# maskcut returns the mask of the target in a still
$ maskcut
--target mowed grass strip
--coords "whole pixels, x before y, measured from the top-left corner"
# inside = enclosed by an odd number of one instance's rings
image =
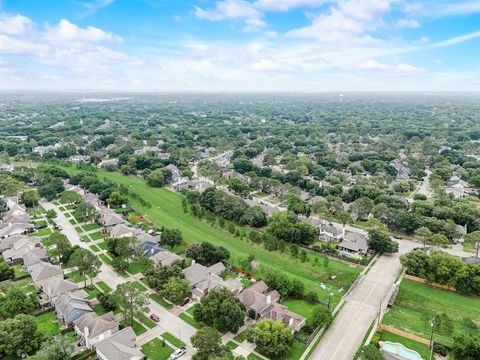
[[[185,347],[186,345],[179,339],[174,336],[168,332],[166,332],[159,335],[162,337],[171,344],[177,348]]]
[[[103,291],[103,292],[108,293],[112,291],[112,290],[104,281],[100,281],[95,284]]]
[[[163,307],[167,309],[172,309],[173,307],[173,305],[165,301],[160,295],[156,294],[150,294],[150,299],[151,299]]]
[[[197,329],[199,329],[203,326],[201,324],[197,322],[194,318],[184,313],[181,313],[179,316],[180,318],[192,326]]]
[[[234,259],[234,265],[238,266],[241,259],[253,254],[262,266],[258,275],[261,276],[266,267],[276,271],[303,281],[307,292],[314,291],[324,300],[328,299],[328,292],[319,287],[321,282],[338,290],[342,288],[342,292],[334,291],[333,302],[337,303],[362,270],[360,266],[353,266],[332,260],[325,262],[322,255],[312,252],[308,252],[308,262],[303,263],[294,259],[286,253],[274,252],[266,250],[261,246],[233,237],[223,230],[211,226],[188,213],[184,213],[181,205],[182,196],[162,188],[152,188],[145,184],[142,180],[120,174],[97,170],[98,176],[125,186],[152,204],[151,208],[143,207],[138,200],[131,197],[129,199],[132,206],[145,215],[158,226],[175,227],[181,230],[185,241],[192,243],[198,243],[206,241],[218,246],[226,247],[232,254]],[[329,279],[331,275],[337,276],[334,280]],[[71,168],[67,168],[72,171],[78,170]]]
[[[480,301],[478,297],[468,296],[445,290],[434,288],[427,285],[404,279],[401,284],[400,289],[395,304],[390,311],[385,314],[383,321],[384,324],[391,325],[398,329],[410,332],[426,339],[430,339],[431,329],[431,321],[435,315],[447,314],[453,325],[453,332],[439,330],[434,333],[434,341],[450,346],[453,344],[454,336],[463,332],[467,333],[470,331],[465,320],[469,319],[477,324],[480,324]]]

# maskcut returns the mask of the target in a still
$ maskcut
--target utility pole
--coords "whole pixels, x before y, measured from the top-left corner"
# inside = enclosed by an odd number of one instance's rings
[[[430,355],[429,359],[431,360],[433,355],[433,338],[434,330],[435,320],[435,316],[434,316],[431,322],[431,329],[430,346]]]

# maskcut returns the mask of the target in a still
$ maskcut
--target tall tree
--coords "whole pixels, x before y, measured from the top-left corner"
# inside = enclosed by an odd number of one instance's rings
[[[386,253],[393,253],[398,252],[398,243],[390,239],[389,235],[386,232],[376,228],[368,230],[368,247],[377,253],[381,254]]]
[[[26,207],[33,208],[37,206],[40,198],[36,190],[27,190],[23,192],[22,191],[21,198],[22,202]]]
[[[473,246],[476,252],[476,256],[477,258],[479,257],[480,247],[480,231],[478,230],[471,233],[465,235],[464,240],[465,243],[470,244]]]
[[[290,350],[294,340],[293,336],[289,328],[288,329],[282,321],[274,321],[269,319],[265,319],[260,321],[254,326],[249,335],[248,340],[256,344],[260,352],[271,358],[276,359],[284,357]]]
[[[415,239],[423,244],[423,248],[425,248],[427,239],[432,235],[432,233],[430,229],[424,226],[415,230]]]
[[[77,248],[74,252],[70,257],[69,262],[70,266],[77,267],[78,273],[84,277],[84,285],[86,288],[86,280],[88,276],[92,280],[102,264],[98,257],[91,252],[87,250],[82,248]]]
[[[215,329],[208,327],[204,327],[197,331],[191,338],[191,342],[193,346],[196,350],[196,353],[192,357],[193,360],[209,360],[214,353],[216,357],[221,357],[231,352],[227,347],[223,345],[217,331]]]
[[[231,332],[236,333],[238,330],[244,323],[246,312],[245,306],[227,289],[223,288],[218,290],[216,289],[210,291],[208,295],[202,298],[199,305],[194,310],[194,316],[195,320],[202,322],[222,332],[230,331]]]
[[[2,352],[7,355],[16,355],[20,356],[24,353],[28,353],[37,348],[39,340],[39,335],[37,332],[37,326],[33,317],[24,314],[20,314],[12,318],[0,322],[0,353]]]
[[[129,326],[133,325],[134,318],[136,314],[150,311],[148,305],[149,301],[147,295],[143,293],[141,289],[137,288],[132,282],[128,282],[118,286],[114,293],[114,297],[118,306],[122,309],[123,321],[124,325],[128,325]]]
[[[182,232],[178,229],[177,228],[167,229],[166,228],[162,231],[161,238],[161,243],[169,246],[173,248],[177,246],[181,245],[182,239],[183,241]]]
[[[63,335],[57,335],[48,338],[41,344],[40,349],[34,356],[36,360],[70,360],[72,357],[72,355],[75,351],[75,346],[72,342],[67,336]]]

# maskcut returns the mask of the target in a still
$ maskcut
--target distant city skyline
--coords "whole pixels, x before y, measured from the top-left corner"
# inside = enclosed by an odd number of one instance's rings
[[[263,91],[312,92],[399,91],[478,91],[480,87],[480,0],[443,1],[377,0],[163,0],[0,0],[0,90],[129,90],[235,92]]]

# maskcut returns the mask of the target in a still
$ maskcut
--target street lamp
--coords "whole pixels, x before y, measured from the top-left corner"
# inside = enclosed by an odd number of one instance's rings
[[[434,330],[435,320],[435,316],[434,316],[431,322],[431,329],[430,346],[430,357],[429,359],[431,360],[433,355],[433,338]]]

